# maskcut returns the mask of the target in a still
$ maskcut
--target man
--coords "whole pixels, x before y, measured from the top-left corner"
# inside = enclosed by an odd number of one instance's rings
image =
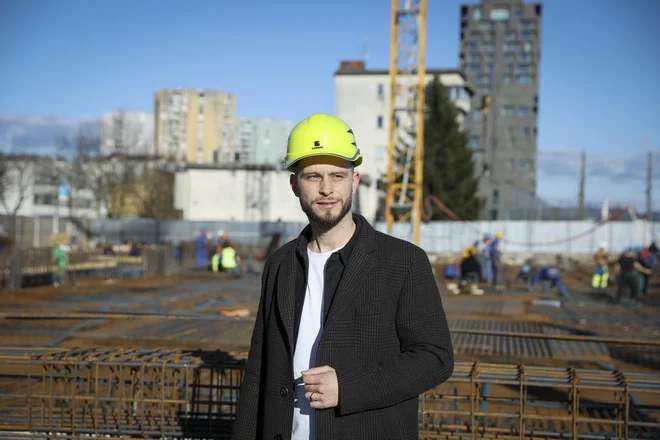
[[[621,255],[618,260],[615,267],[615,273],[617,276],[617,289],[614,301],[616,304],[620,304],[625,290],[630,290],[630,299],[634,302],[638,301],[640,292],[639,285],[640,274],[652,275],[652,271],[644,267],[638,260],[638,256],[633,246],[628,246]]]
[[[489,257],[491,262],[492,272],[492,286],[496,288],[500,277],[500,266],[501,258],[500,241],[504,235],[499,231],[495,233],[495,237],[488,246],[489,253]]]
[[[535,286],[540,280],[544,292],[548,292],[548,280],[550,283],[552,288],[556,288],[561,296],[563,300],[568,300],[570,297],[566,289],[561,280],[559,268],[555,266],[543,266],[537,273],[530,285]]]
[[[296,125],[289,136],[285,166],[291,172],[290,185],[310,223],[296,240],[290,241],[269,257],[264,268],[261,297],[240,395],[233,440],[279,440],[418,439],[418,395],[447,380],[453,371],[453,352],[447,323],[429,259],[423,250],[409,243],[378,232],[361,216],[351,213],[351,202],[361,176],[353,170],[363,162],[352,131],[343,121],[327,115],[315,114]]]
[[[607,249],[607,243],[602,242],[599,249],[594,256],[594,259],[596,264],[596,268],[592,277],[592,287],[596,289],[603,289],[607,288],[609,277],[609,271],[608,267],[609,261],[609,257]]]

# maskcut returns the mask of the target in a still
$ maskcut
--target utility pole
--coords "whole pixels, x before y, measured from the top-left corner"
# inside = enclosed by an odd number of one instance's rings
[[[579,199],[579,205],[578,220],[584,220],[585,216],[585,194],[586,172],[586,155],[583,150],[581,153],[581,167],[580,176]]]
[[[646,204],[646,215],[648,222],[653,222],[652,190],[652,153],[653,152],[649,151],[647,161],[647,186],[646,197],[647,195]]]

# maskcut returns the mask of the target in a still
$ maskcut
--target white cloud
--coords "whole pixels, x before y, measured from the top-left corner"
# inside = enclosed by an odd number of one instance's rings
[[[630,180],[645,180],[647,172],[647,153],[633,154],[625,157],[594,153],[586,153],[586,166],[587,176],[604,178],[614,182],[625,183]],[[569,147],[559,147],[559,148],[539,150],[538,167],[539,173],[546,177],[579,177],[581,162],[580,151]],[[653,153],[653,179],[660,178],[660,149]]]
[[[65,118],[58,116],[46,116],[30,114],[0,114],[0,151],[22,153],[50,154],[54,153],[58,137],[63,135],[72,136],[81,124],[91,123],[100,128],[100,118],[87,116],[76,118]]]

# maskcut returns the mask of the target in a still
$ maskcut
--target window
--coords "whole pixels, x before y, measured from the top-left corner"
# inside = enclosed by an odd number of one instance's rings
[[[384,161],[386,155],[387,147],[383,146],[378,146],[376,149],[375,156],[375,160],[378,161]]]
[[[499,191],[498,189],[494,189],[492,193],[492,204],[497,205],[499,202]]]
[[[502,78],[502,83],[505,84],[510,84],[511,82],[511,75],[509,74],[504,74]]]
[[[378,97],[382,99],[384,96],[384,84],[378,84]]]
[[[512,55],[508,53],[504,55],[504,62],[508,64],[512,63],[513,61],[513,55]]]
[[[510,159],[508,163],[508,167],[509,169],[513,169],[515,166],[515,161],[514,159]]]
[[[481,61],[481,56],[477,53],[471,53],[470,56],[470,61],[473,62],[477,63]]]
[[[518,64],[517,68],[519,73],[527,73],[531,71],[531,67],[530,64]]]
[[[378,116],[377,119],[377,128],[383,128],[383,116]]]
[[[495,21],[508,20],[510,14],[508,9],[505,9],[501,8],[499,9],[492,9],[490,12],[490,19]]]
[[[471,136],[469,140],[469,145],[473,150],[477,150],[479,147],[479,137],[477,136]]]
[[[514,150],[517,146],[517,143],[515,138],[512,138],[511,141],[511,146]]]
[[[481,74],[477,76],[476,81],[477,84],[482,85],[487,84],[489,81],[489,76],[482,74]]]
[[[531,83],[531,75],[527,74],[519,74],[521,75],[517,75],[517,79],[516,80],[518,84],[527,84]]]
[[[520,18],[519,19],[523,17],[523,10],[519,8],[519,9],[516,10],[515,13],[516,18]]]
[[[501,116],[513,116],[514,114],[514,107],[512,106],[503,106],[500,111]]]
[[[523,127],[523,135],[525,138],[529,138],[531,136],[531,132],[529,127]]]
[[[528,168],[528,161],[524,160],[520,160],[519,165],[520,169],[524,170]]]
[[[483,51],[488,52],[494,52],[495,48],[493,43],[485,43],[483,47]]]
[[[523,44],[523,50],[526,52],[530,52],[532,49],[532,44],[530,42],[526,41]]]
[[[514,31],[507,31],[505,34],[505,41],[515,41],[517,37],[517,33]]]
[[[482,14],[480,9],[475,9],[473,13],[473,19],[477,21],[481,20]]]
[[[529,115],[529,108],[526,106],[520,106],[518,112],[518,117],[525,117]]]
[[[470,67],[470,71],[473,73],[479,73],[481,69],[479,64],[471,64]]]
[[[532,30],[534,26],[534,24],[532,21],[528,20],[521,20],[523,30]]]
[[[481,111],[477,110],[476,110],[472,112],[472,120],[475,121],[481,121],[482,117]]]
[[[527,53],[523,53],[519,54],[519,60],[522,62],[530,62],[531,60],[531,54]]]

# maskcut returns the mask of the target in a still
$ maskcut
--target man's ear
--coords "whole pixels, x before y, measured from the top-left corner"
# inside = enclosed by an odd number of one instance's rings
[[[296,174],[291,174],[290,177],[290,185],[292,190],[296,197],[299,197],[299,190],[298,185],[297,178]]]
[[[353,196],[356,192],[360,181],[360,173],[356,171],[354,171],[353,174],[353,190],[352,192]]]

